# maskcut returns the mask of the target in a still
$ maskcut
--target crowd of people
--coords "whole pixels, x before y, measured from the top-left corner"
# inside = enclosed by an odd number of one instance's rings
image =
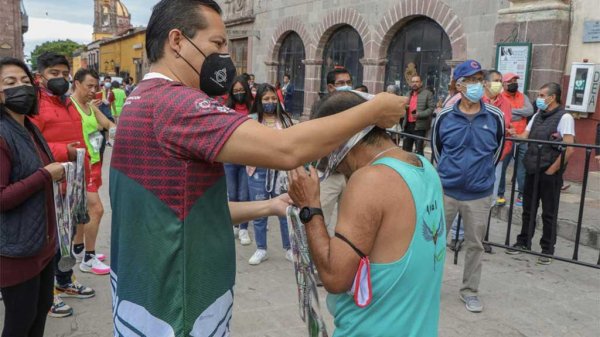
[[[291,74],[284,74],[282,84],[256,83],[254,74],[235,75],[235,67],[227,52],[226,36],[220,8],[214,1],[161,1],[154,7],[146,33],[146,52],[152,68],[134,90],[130,78],[122,84],[87,68],[77,70],[71,80],[71,68],[66,56],[48,52],[38,57],[35,75],[20,59],[0,59],[0,242],[0,286],[5,308],[3,336],[43,336],[46,318],[71,316],[74,310],[61,299],[66,297],[91,298],[97,292],[78,282],[72,270],[59,270],[56,208],[54,183],[65,179],[64,163],[76,160],[77,149],[85,149],[85,181],[89,222],[76,225],[71,247],[81,272],[111,277],[115,336],[126,335],[132,329],[160,336],[185,335],[211,330],[213,335],[227,335],[232,308],[235,278],[235,237],[243,245],[253,244],[248,225],[252,223],[256,251],[247,259],[251,266],[267,261],[267,217],[278,216],[284,258],[293,261],[285,209],[291,205],[299,207],[319,282],[329,292],[328,307],[335,320],[336,336],[396,336],[399,330],[407,336],[437,336],[446,247],[466,250],[460,297],[469,312],[481,312],[484,306],[479,294],[487,217],[492,205],[505,205],[505,174],[511,160],[517,161],[517,205],[523,205],[521,234],[507,254],[517,254],[532,248],[530,222],[541,202],[543,226],[539,264],[550,264],[556,242],[556,201],[562,187],[564,166],[573,152],[570,147],[562,153],[555,145],[527,146],[526,142],[510,142],[506,137],[574,143],[574,118],[562,108],[562,89],[556,82],[541,86],[534,106],[520,89],[516,74],[483,69],[477,60],[468,60],[455,67],[448,96],[437,103],[419,75],[410,78],[410,91],[401,96],[393,85],[384,93],[366,96],[367,86],[354,83],[351,72],[339,66],[326,74],[326,93],[313,105],[309,120],[300,122],[298,114],[291,113],[295,98]],[[110,195],[112,210],[110,255],[95,250],[104,207],[100,197],[105,146],[113,146],[110,169]],[[407,135],[400,146],[385,130],[396,125]],[[349,151],[341,158],[327,157],[343,144]],[[423,157],[429,138],[434,164]],[[456,226],[459,215],[462,220],[458,242],[455,231]],[[172,296],[162,297],[158,289],[167,289]]]

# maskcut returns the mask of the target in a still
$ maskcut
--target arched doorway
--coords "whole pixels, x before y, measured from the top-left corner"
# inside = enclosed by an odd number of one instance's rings
[[[302,40],[298,34],[294,32],[290,32],[284,39],[279,50],[277,76],[277,81],[280,81],[283,87],[283,78],[285,74],[289,74],[291,77],[291,82],[294,87],[294,93],[291,106],[286,108],[289,113],[295,116],[299,115],[303,112],[304,102],[304,92],[305,70],[305,66],[302,61],[305,59],[305,49]]]
[[[450,81],[451,68],[445,63],[452,58],[452,49],[449,38],[441,26],[433,20],[426,17],[420,16],[410,21],[398,31],[392,40],[388,49],[385,84],[399,84],[402,94],[410,91],[409,82],[411,76],[417,74],[421,76],[424,86],[433,91],[436,98],[443,98],[448,94],[447,86]]]
[[[323,62],[321,76],[321,91],[326,92],[326,77],[328,72],[332,70],[337,66],[343,66],[351,73],[353,80],[353,85],[362,84],[363,76],[363,67],[360,61],[364,56],[363,42],[359,34],[355,29],[348,25],[344,25],[336,30],[331,36],[325,46],[323,56]]]

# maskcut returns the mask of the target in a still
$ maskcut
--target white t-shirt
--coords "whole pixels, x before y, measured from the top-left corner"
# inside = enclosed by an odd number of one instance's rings
[[[574,118],[571,114],[565,113],[561,118],[557,127],[557,130],[560,134],[562,138],[565,135],[570,135],[575,136]],[[526,132],[530,132],[534,121],[537,116],[540,112],[537,112],[532,118],[526,128]]]

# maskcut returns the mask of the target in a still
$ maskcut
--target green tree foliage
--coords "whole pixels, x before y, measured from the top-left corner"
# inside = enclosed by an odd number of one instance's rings
[[[65,40],[47,41],[40,45],[37,45],[31,54],[31,63],[33,69],[37,69],[37,60],[38,56],[48,51],[53,52],[60,54],[65,55],[70,62],[72,62],[72,55],[75,50],[85,47],[85,46],[71,40]]]

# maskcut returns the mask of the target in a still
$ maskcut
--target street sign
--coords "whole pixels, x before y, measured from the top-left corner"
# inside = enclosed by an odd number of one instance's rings
[[[600,20],[595,20],[597,21],[585,21],[584,23],[583,36],[583,42],[585,43],[589,43],[600,42]]]

